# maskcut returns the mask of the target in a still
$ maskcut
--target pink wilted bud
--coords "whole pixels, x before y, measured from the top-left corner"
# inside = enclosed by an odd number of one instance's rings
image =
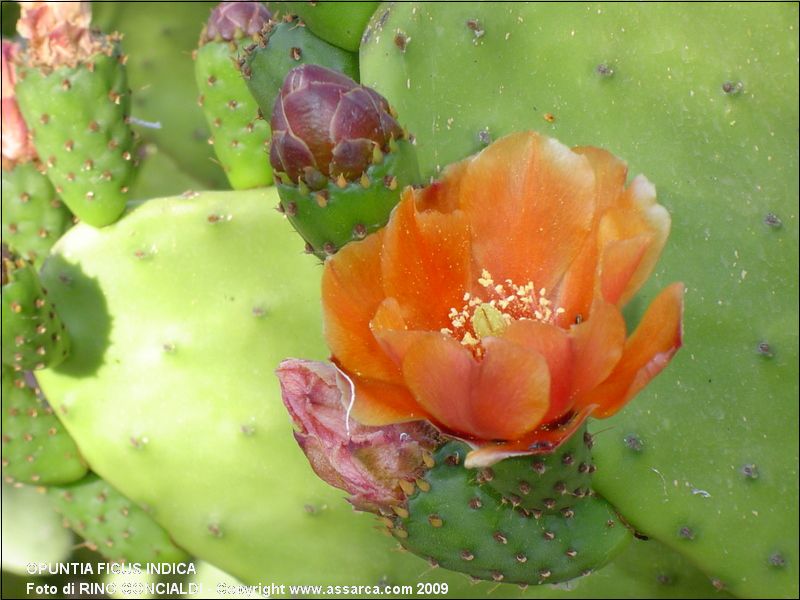
[[[33,159],[37,155],[29,139],[27,127],[19,109],[15,94],[16,72],[14,61],[19,51],[19,46],[11,41],[3,40],[2,45],[2,161],[3,169],[11,169],[15,164]]]
[[[343,175],[348,181],[359,177],[372,162],[376,149],[388,153],[390,140],[403,138],[403,131],[394,118],[387,101],[374,90],[360,85],[343,74],[313,64],[304,64],[289,72],[277,97],[271,118],[272,138],[270,161],[274,171],[286,173],[292,181],[297,182],[302,176],[311,187],[316,187],[321,175],[334,178]]]
[[[90,32],[91,10],[89,2],[36,2],[20,2],[21,14],[17,24],[17,32],[28,41],[27,58],[31,66],[39,66],[57,68],[61,66],[72,66],[95,53],[98,49],[98,44]]]
[[[276,373],[281,383],[283,400],[296,425],[295,437],[317,475],[328,483],[351,494],[349,500],[357,509],[379,512],[403,501],[405,496],[400,485],[400,481],[414,481],[424,469],[424,458],[435,446],[437,433],[426,422],[414,422],[382,427],[363,426],[353,420],[347,412],[352,392],[350,384],[332,363],[288,359],[282,362]]]
[[[271,16],[269,10],[260,2],[248,2],[230,1],[221,3],[214,8],[208,20],[204,37],[205,41],[212,41],[218,38],[227,41],[233,40],[243,35],[251,36],[259,32],[269,20]]]

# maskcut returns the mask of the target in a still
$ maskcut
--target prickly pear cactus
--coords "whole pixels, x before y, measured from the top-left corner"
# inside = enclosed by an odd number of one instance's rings
[[[256,2],[227,2],[214,9],[201,36],[200,46],[195,54],[195,67],[197,86],[200,91],[198,102],[202,107],[212,133],[209,139],[233,189],[247,189],[272,184],[272,174],[267,157],[269,136],[269,127],[265,120],[259,119],[258,108],[239,70],[245,47],[253,42],[253,35],[259,33],[269,18],[268,9]]]
[[[95,474],[89,474],[83,479],[67,486],[53,486],[47,489],[57,511],[62,517],[65,524],[85,539],[90,548],[99,552],[112,561],[143,564],[149,562],[183,562],[188,556],[172,542],[166,532],[154,522],[142,508],[134,504]]]
[[[55,306],[42,285],[39,275],[33,266],[22,259],[2,259],[2,345],[3,363],[12,366],[16,371],[40,369],[56,366],[66,358],[70,350],[70,339]]]
[[[72,224],[72,214],[60,200],[48,178],[40,170],[40,165],[34,162],[28,162],[2,171],[2,238],[12,251],[40,267],[50,248],[55,242]]]
[[[95,35],[88,30],[88,12],[78,8],[73,12],[65,9],[62,17],[66,24],[63,31],[48,29],[46,22],[37,22],[34,14],[28,19],[21,19],[19,29],[29,41],[29,46],[21,57],[16,90],[22,113],[29,128],[37,151],[57,192],[78,217],[95,226],[103,226],[116,220],[124,209],[137,160],[134,155],[133,134],[129,125],[130,99],[123,57],[113,37]],[[61,48],[60,52],[50,49],[51,45]]]
[[[608,503],[598,498],[583,498],[588,492],[581,489],[577,497],[570,492],[569,508],[551,509],[526,508],[524,500],[497,491],[492,470],[477,471],[465,469],[462,464],[468,449],[464,444],[454,442],[441,446],[433,460],[434,465],[417,484],[417,491],[409,499],[406,507],[396,507],[394,518],[384,517],[389,531],[407,548],[446,568],[467,573],[479,579],[522,584],[569,581],[601,567],[623,549],[632,537]],[[531,460],[519,458],[498,463],[505,468],[531,471]],[[583,436],[579,435],[579,445],[584,445]],[[558,453],[559,460],[566,454]],[[559,494],[567,498],[562,489]]]
[[[294,68],[304,64],[316,64],[340,72],[354,80],[358,79],[358,60],[355,54],[332,45],[318,38],[310,32],[295,18],[288,15],[285,19],[271,22],[262,30],[258,43],[248,46],[242,71],[250,91],[258,104],[264,117],[270,119],[275,101],[286,75]]]
[[[272,2],[275,6],[285,13],[297,15],[315,35],[334,45],[352,52],[358,51],[362,35],[370,18],[380,3],[367,1],[355,2],[351,1],[339,2],[326,1],[322,2],[292,1],[288,2]]]
[[[3,364],[2,369],[2,450],[3,480],[7,483],[25,483],[37,485],[48,485],[70,483],[83,477],[87,471],[87,466],[80,454],[76,445],[50,407],[32,376]]]
[[[686,346],[676,361],[674,377],[659,380],[645,395],[609,424],[598,425],[595,487],[638,529],[682,553],[704,570],[715,587],[746,596],[769,594],[787,597],[797,594],[797,484],[797,403],[788,400],[797,396],[797,138],[798,113],[793,91],[797,81],[796,5],[739,5],[728,10],[709,5],[686,11],[674,6],[595,5],[511,5],[490,9],[474,4],[393,3],[382,6],[370,23],[361,52],[362,82],[376,88],[397,108],[402,124],[416,134],[421,169],[426,176],[510,131],[533,127],[569,142],[599,144],[626,158],[634,172],[648,173],[673,218],[673,233],[653,283],[628,313],[634,319],[660,282],[680,277],[687,281]]]

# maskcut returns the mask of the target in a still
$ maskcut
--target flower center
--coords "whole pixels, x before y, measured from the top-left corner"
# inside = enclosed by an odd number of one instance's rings
[[[554,308],[551,301],[547,298],[547,289],[541,288],[537,291],[532,281],[528,281],[525,285],[519,285],[507,278],[504,283],[496,283],[488,271],[484,268],[478,281],[483,291],[477,294],[465,293],[463,297],[464,305],[459,309],[451,308],[448,314],[451,324],[451,328],[442,328],[441,332],[450,335],[472,351],[477,358],[483,355],[481,341],[484,337],[501,335],[514,320],[533,320],[552,324],[556,316],[564,312],[563,308]]]

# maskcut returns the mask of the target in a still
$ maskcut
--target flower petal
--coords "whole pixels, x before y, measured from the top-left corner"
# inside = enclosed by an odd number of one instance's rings
[[[675,283],[664,289],[651,304],[633,335],[627,341],[621,358],[609,377],[601,384],[592,390],[580,396],[577,402],[579,406],[598,404],[597,416],[601,418],[611,416],[621,408],[670,362],[669,361],[682,344],[682,319],[684,287],[682,283]]]
[[[371,332],[369,323],[384,298],[380,265],[380,249],[385,235],[380,231],[360,241],[348,244],[334,256],[326,260],[322,281],[323,312],[325,337],[332,354],[347,371],[356,375],[396,383],[402,383],[401,371],[383,351]]]
[[[621,160],[605,150],[593,147],[574,147],[573,151],[586,157],[590,163],[594,172],[596,205],[593,222],[593,234],[586,239],[577,257],[570,265],[559,287],[559,292],[556,304],[565,311],[558,316],[556,321],[559,326],[566,327],[574,323],[579,314],[583,319],[589,314],[594,298],[596,277],[600,251],[596,235],[601,215],[617,201],[624,188],[627,176],[627,165]]]
[[[355,396],[352,409],[352,416],[359,424],[371,426],[380,426],[429,418],[428,414],[417,403],[406,387],[376,380],[351,376]]]
[[[521,285],[532,279],[537,288],[551,289],[562,277],[566,269],[577,256],[591,228],[595,208],[593,172],[588,160],[555,140],[530,132],[509,135],[497,141],[471,160],[461,183],[461,206],[468,216],[473,239],[473,254],[479,267],[487,269],[497,282],[509,278]]]
[[[656,191],[652,183],[640,174],[633,180],[615,206],[607,211],[602,218],[599,235],[601,248],[614,241],[634,238],[644,235],[650,237],[650,242],[641,260],[616,302],[622,307],[635,294],[651,273],[660,255],[670,231],[671,220],[668,212],[664,207],[656,203]]]
[[[605,380],[620,360],[622,355],[626,337],[626,327],[623,317],[614,305],[597,300],[591,311],[590,316],[586,321],[572,327],[569,334],[573,359],[573,375],[570,396],[575,397],[591,390]]]
[[[546,359],[550,376],[549,409],[543,419],[544,422],[555,420],[569,410],[571,406],[571,393],[573,373],[572,365],[573,361],[569,336],[565,331],[554,325],[530,320],[519,320],[511,323],[506,331],[502,334],[502,339],[515,343],[533,352],[540,354]]]
[[[557,427],[540,427],[526,434],[522,439],[514,441],[483,445],[468,453],[464,463],[465,468],[484,468],[489,467],[503,459],[515,456],[520,456],[551,453],[575,434],[595,407],[589,406],[573,414],[571,418]]]
[[[514,439],[536,427],[547,410],[549,383],[546,359],[515,344],[496,338],[486,338],[485,343],[486,354],[479,364],[469,351],[453,339],[443,335],[431,334],[410,347],[403,364],[403,371],[408,385],[419,404],[429,412],[436,425],[451,433],[462,434],[480,439]]]
[[[451,324],[448,315],[450,308],[461,307],[464,292],[469,289],[470,275],[470,240],[466,216],[460,211],[445,213],[434,210],[417,210],[414,189],[408,188],[394,211],[385,231],[382,261],[384,291],[387,297],[395,297],[403,309],[403,315],[411,328],[437,331]]]
[[[652,244],[652,238],[646,235],[642,235],[634,238],[620,240],[611,242],[606,245],[602,252],[599,269],[601,293],[606,302],[617,304],[641,265],[645,255]]]

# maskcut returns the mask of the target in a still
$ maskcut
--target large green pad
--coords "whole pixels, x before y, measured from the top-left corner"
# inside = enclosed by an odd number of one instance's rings
[[[129,84],[133,91],[132,116],[145,124],[135,126],[145,141],[154,142],[176,162],[181,169],[203,182],[205,187],[228,187],[224,172],[216,166],[212,148],[208,143],[209,133],[201,110],[198,106],[192,53],[209,12],[218,2],[138,2],[96,2],[92,4],[93,22],[106,31],[116,30],[123,34],[122,48],[129,55],[127,64]]]
[[[74,441],[66,431],[44,398],[32,378],[3,364],[2,369],[2,455],[3,480],[7,483],[21,483],[41,485],[66,484],[80,479],[87,473],[87,466],[80,454]]]
[[[60,200],[48,178],[39,169],[39,165],[35,162],[31,161],[17,165],[11,170],[2,169],[2,239],[13,252],[30,261],[38,268],[54,243],[72,224],[72,215]]]
[[[388,221],[392,210],[399,200],[403,189],[409,185],[419,184],[421,180],[414,147],[406,140],[391,140],[389,153],[380,156],[379,162],[371,164],[360,179],[350,182],[341,179],[342,186],[336,181],[329,180],[321,190],[311,190],[304,184],[300,187],[292,183],[278,183],[277,187],[281,198],[280,208],[306,242],[306,250],[323,260],[351,241],[360,239],[384,226]]]
[[[547,4],[519,5],[398,3],[379,10],[361,54],[362,81],[385,95],[417,137],[421,171],[426,176],[477,150],[489,140],[519,129],[534,128],[568,143],[601,146],[628,160],[632,173],[645,173],[657,186],[660,201],[672,213],[672,233],[657,272],[626,312],[637,323],[648,301],[668,282],[682,279],[687,285],[684,346],[668,369],[614,420],[596,424],[597,436],[595,487],[637,527],[691,558],[718,585],[739,595],[792,597],[798,594],[798,359],[797,355],[798,189],[798,72],[797,5],[784,4]]]
[[[342,73],[358,82],[359,75],[357,55],[332,45],[318,38],[295,20],[291,21],[272,22],[267,26],[260,43],[251,45],[248,49],[242,70],[251,93],[256,100],[265,119],[270,120],[273,107],[286,75],[293,69],[303,64],[316,64]]]
[[[110,560],[129,563],[182,562],[189,558],[186,553],[175,545],[165,531],[155,523],[143,508],[133,503],[105,481],[93,474],[89,474],[83,479],[70,485],[49,487],[48,492],[53,500],[55,509],[63,518],[63,523],[85,539],[88,545]]]
[[[324,40],[339,47],[352,52],[358,51],[362,35],[370,18],[380,3],[371,1],[289,1],[285,2],[272,2],[274,6],[285,12],[298,15],[315,35]]]
[[[463,572],[480,579],[525,584],[557,583],[572,580],[602,566],[623,550],[632,537],[608,503],[596,497],[583,498],[564,514],[533,512],[518,508],[487,485],[482,485],[480,473],[464,468],[463,461],[468,449],[462,442],[452,442],[440,447],[435,456],[435,466],[427,472],[418,492],[408,500],[407,509],[399,509],[390,529],[405,547],[443,567]]]
[[[40,382],[92,468],[135,502],[149,506],[152,515],[181,546],[251,583],[270,580],[291,583],[373,583],[386,576],[393,581],[415,581],[426,566],[416,558],[393,553],[391,540],[376,534],[371,516],[355,514],[339,493],[316,478],[293,438],[274,370],[285,356],[323,357],[318,261],[297,250],[296,235],[274,207],[279,202],[274,188],[250,192],[204,193],[190,197],[146,201],[109,228],[74,227],[59,243],[43,269],[75,341],[73,357],[56,370],[43,371]],[[436,582],[442,574],[432,573],[425,578]]]
[[[22,68],[16,87],[16,92],[22,114],[31,130],[36,151],[47,168],[47,174],[64,201],[79,218],[94,226],[104,226],[116,220],[124,210],[130,185],[135,173],[135,161],[132,132],[129,126],[130,98],[123,61],[117,51],[109,48],[108,53],[100,52],[74,67],[63,66],[47,74],[36,68]]]
[[[272,184],[272,173],[268,156],[269,126],[265,120],[258,118],[258,106],[250,93],[239,69],[237,61],[244,55],[243,46],[251,43],[249,37],[235,42],[215,41],[207,42],[198,49],[195,56],[195,71],[199,95],[198,102],[202,107],[212,133],[209,139],[233,189],[248,189]]]

